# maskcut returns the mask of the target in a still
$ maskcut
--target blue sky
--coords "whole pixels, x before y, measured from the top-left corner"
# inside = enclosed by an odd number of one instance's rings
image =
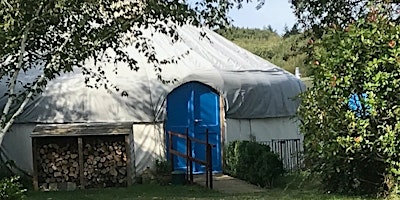
[[[296,19],[290,6],[289,0],[265,0],[266,2],[264,6],[258,10],[255,8],[257,4],[255,3],[244,4],[243,8],[239,10],[236,8],[232,9],[229,15],[234,21],[233,24],[234,26],[248,28],[261,28],[266,27],[270,25],[280,34],[282,34],[284,29],[285,24],[290,28],[292,27]]]

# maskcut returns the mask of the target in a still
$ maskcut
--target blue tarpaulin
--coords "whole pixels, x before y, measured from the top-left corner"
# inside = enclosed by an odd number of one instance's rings
[[[370,105],[367,104],[368,96],[366,93],[359,94],[355,93],[350,96],[348,104],[349,108],[356,113],[357,116],[361,116],[365,111],[365,114],[369,114]],[[362,99],[361,101],[360,99],[360,95]]]

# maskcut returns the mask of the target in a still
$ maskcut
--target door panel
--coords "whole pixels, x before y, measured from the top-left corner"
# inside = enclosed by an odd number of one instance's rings
[[[166,127],[167,131],[170,131],[178,133],[185,133],[187,128],[189,128],[191,122],[191,118],[193,118],[193,112],[192,114],[193,106],[193,96],[191,88],[189,85],[183,85],[178,90],[173,92],[168,95],[167,108],[167,122]],[[178,137],[173,137],[172,143],[174,149],[180,152],[186,152],[186,140]],[[186,169],[186,159],[178,156],[174,156],[174,169]],[[166,146],[168,152],[169,145],[168,132],[167,134],[167,139]],[[168,159],[170,159],[169,156],[168,154]]]
[[[186,128],[188,128],[190,136],[202,140],[206,141],[206,129],[209,129],[209,143],[217,145],[212,149],[213,163],[213,170],[219,172],[222,170],[221,152],[220,125],[219,95],[210,87],[197,82],[189,82],[177,88],[168,95],[167,100],[167,113],[166,130],[169,131],[169,130],[180,133],[185,133]],[[199,159],[205,160],[206,150],[205,145],[192,142],[192,152],[193,156]],[[182,139],[175,139],[175,136],[173,140],[174,147],[178,147],[178,151],[186,154],[186,142]],[[174,169],[186,169],[186,163],[185,159],[174,156]],[[195,163],[194,166],[194,173],[200,173],[205,172],[205,167]],[[167,133],[167,142],[169,141]]]
[[[220,156],[220,127],[219,100],[219,95],[206,86],[199,84],[196,88],[194,95],[194,100],[195,110],[194,115],[198,122],[194,124],[196,138],[206,141],[206,129],[208,129],[209,143],[217,145],[212,148],[213,168],[214,171],[221,171]],[[204,160],[206,159],[206,149],[205,145],[197,144],[194,147],[194,152],[196,156]],[[205,171],[205,167],[196,163],[195,168],[196,171]]]

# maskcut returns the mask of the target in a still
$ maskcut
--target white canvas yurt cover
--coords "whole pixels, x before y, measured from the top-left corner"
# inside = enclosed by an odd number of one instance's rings
[[[275,122],[280,119],[287,120],[295,114],[299,102],[293,99],[304,89],[304,84],[292,74],[257,56],[241,48],[209,29],[184,26],[177,29],[181,40],[174,43],[165,35],[154,33],[149,29],[144,32],[151,40],[159,59],[180,58],[177,63],[162,65],[162,75],[165,80],[178,80],[171,84],[164,84],[158,80],[151,65],[144,56],[140,55],[133,46],[127,49],[138,61],[139,71],[132,71],[122,64],[119,64],[117,74],[112,73],[115,64],[106,64],[108,80],[122,91],[126,91],[129,96],[123,96],[118,92],[101,88],[97,89],[89,88],[84,84],[84,77],[80,71],[62,75],[49,83],[43,93],[35,97],[27,106],[5,138],[2,147],[8,156],[16,161],[17,165],[28,171],[32,170],[31,144],[29,135],[37,124],[80,123],[98,123],[129,122],[133,123],[133,131],[135,143],[136,163],[138,169],[145,167],[155,152],[161,154],[164,148],[160,145],[163,141],[163,123],[165,115],[165,103],[167,95],[175,88],[187,82],[196,81],[206,84],[217,90],[224,100],[227,136],[230,130],[234,131],[245,125],[236,123],[254,123],[248,120],[254,120],[273,119],[268,122],[273,127]],[[0,84],[0,108],[3,108],[7,99],[4,96],[6,89],[4,79]],[[33,80],[35,73],[21,75],[19,81]],[[96,67],[89,60],[86,65]],[[205,32],[207,37],[202,37],[200,32]],[[284,122],[279,122],[281,127],[285,126]],[[228,124],[231,119],[232,125]]]

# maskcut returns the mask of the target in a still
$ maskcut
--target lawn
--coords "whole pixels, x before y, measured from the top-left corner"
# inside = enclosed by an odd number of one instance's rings
[[[250,200],[261,199],[271,200],[280,199],[320,199],[353,200],[367,199],[362,197],[352,197],[320,193],[314,190],[288,189],[281,189],[283,188],[266,190],[266,192],[254,194],[224,194],[197,186],[180,186],[140,185],[135,185],[128,188],[90,189],[73,191],[69,192],[65,191],[53,192],[35,192],[31,191],[27,193],[27,200],[116,200],[151,199],[151,200],[158,199],[236,199],[246,199]]]

